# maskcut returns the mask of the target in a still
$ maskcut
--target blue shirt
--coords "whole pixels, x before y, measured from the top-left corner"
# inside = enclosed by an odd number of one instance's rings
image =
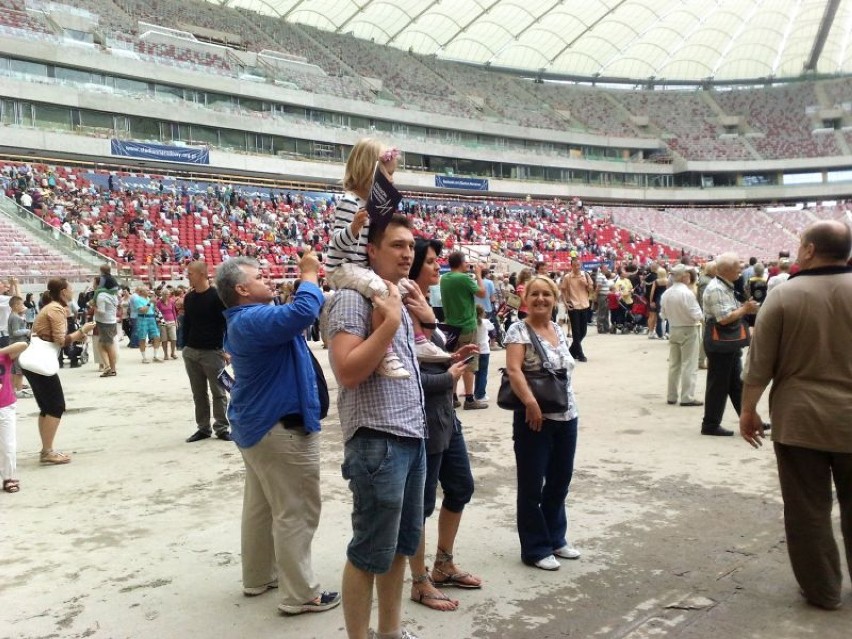
[[[155,305],[153,300],[136,295],[135,295],[130,298],[129,306],[131,311],[131,317],[136,317],[137,319],[140,317],[155,317],[155,310],[154,312]],[[143,313],[139,310],[147,306],[147,312]]]
[[[129,317],[132,319],[136,319],[138,315],[137,310],[137,303],[140,298],[135,292],[130,297],[128,301],[128,305]]]
[[[493,311],[492,298],[495,294],[495,286],[492,280],[483,277],[483,283],[485,291],[485,297],[483,298],[476,297],[475,300],[476,304],[482,306],[487,315]]]
[[[303,281],[291,303],[278,306],[259,304],[244,305],[228,308],[224,313],[227,323],[224,349],[231,357],[235,381],[231,393],[228,411],[232,438],[240,448],[252,447],[286,415],[301,414],[306,432],[320,431],[320,405],[315,373],[303,331],[311,326],[318,316],[323,303],[323,294],[315,284]]]

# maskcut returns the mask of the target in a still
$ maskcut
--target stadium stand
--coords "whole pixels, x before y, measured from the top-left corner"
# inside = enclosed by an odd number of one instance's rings
[[[109,36],[103,52],[126,55],[128,50],[145,59],[199,71],[238,77],[245,74],[268,78],[300,90],[454,116],[552,130],[579,130],[599,135],[660,139],[671,151],[687,160],[747,160],[830,157],[848,154],[852,141],[850,128],[828,127],[817,117],[822,108],[840,108],[848,125],[852,82],[849,78],[751,89],[696,91],[622,91],[534,81],[413,54],[354,38],[270,18],[248,10],[219,6],[199,0],[69,0],[46,4],[43,11],[58,11],[64,6],[82,10],[97,20],[99,29]],[[0,0],[0,32],[13,37],[61,38],[21,0]],[[199,39],[182,42],[176,34],[168,44],[140,39],[151,24]],[[263,64],[261,51],[289,60],[291,64]],[[199,41],[219,43],[222,47],[205,50],[197,47]],[[241,50],[253,53],[248,56],[235,55]]]
[[[87,277],[93,269],[82,267],[69,259],[57,250],[41,242],[5,217],[0,214],[0,272],[4,277],[11,276],[26,281],[32,278],[43,278],[59,272],[69,278],[80,278]]]
[[[335,195],[325,192],[303,192],[177,179],[139,172],[109,172],[40,164],[25,167],[8,163],[0,165],[4,189],[9,197],[20,197],[19,174],[27,175],[27,190],[45,205],[36,207],[36,213],[142,278],[168,279],[179,276],[186,261],[203,258],[212,268],[230,255],[257,256],[273,278],[282,279],[293,273],[298,248],[308,243],[321,251],[328,245]],[[554,270],[566,269],[573,255],[585,261],[633,259],[675,261],[685,253],[700,257],[731,250],[768,259],[782,250],[795,249],[797,231],[812,221],[826,217],[848,217],[849,204],[804,211],[776,211],[770,214],[757,208],[666,208],[605,206],[543,201],[461,202],[423,195],[405,202],[419,234],[440,238],[448,248],[464,244],[490,245],[495,254],[525,263],[543,260]],[[42,262],[31,267],[40,272],[50,267],[65,268],[54,256],[46,256]],[[37,254],[35,248],[16,238],[14,249]],[[13,229],[6,227],[4,237],[14,237]]]
[[[768,159],[800,157],[827,157],[841,154],[834,135],[814,134],[813,130],[818,127],[808,113],[809,108],[820,105],[812,82],[804,82],[788,86],[774,87],[770,89],[747,89],[714,93],[714,98],[726,115],[742,117],[755,134],[748,139],[762,157]]]

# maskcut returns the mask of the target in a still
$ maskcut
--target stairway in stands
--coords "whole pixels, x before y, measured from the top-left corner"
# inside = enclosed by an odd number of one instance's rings
[[[74,241],[71,237],[52,227],[5,196],[0,195],[0,278],[15,277],[23,284],[44,283],[49,277],[60,276],[75,282],[85,281],[97,273],[100,265],[111,260]]]

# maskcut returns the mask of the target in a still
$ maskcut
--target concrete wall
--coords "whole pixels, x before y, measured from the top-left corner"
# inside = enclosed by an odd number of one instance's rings
[[[289,160],[271,156],[258,156],[211,150],[211,162],[209,166],[173,164],[111,156],[109,140],[89,138],[72,134],[10,127],[0,128],[0,152],[19,153],[39,157],[84,158],[94,162],[139,166],[151,171],[179,170],[186,172],[215,172],[269,177],[276,176],[286,179],[312,181],[338,186],[343,174],[343,165],[335,163]],[[852,193],[852,183],[814,185],[741,187],[701,189],[695,188],[650,189],[628,188],[608,188],[579,184],[566,184],[511,180],[489,179],[490,193],[510,196],[563,197],[575,196],[590,200],[603,200],[619,203],[668,203],[675,204],[686,203],[705,204],[775,200],[811,200],[848,198]],[[396,184],[404,190],[451,192],[434,186],[434,174],[400,171],[396,176]]]

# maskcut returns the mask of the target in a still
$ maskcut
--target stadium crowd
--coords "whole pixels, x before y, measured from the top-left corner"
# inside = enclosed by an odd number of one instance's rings
[[[81,243],[131,267],[133,275],[158,280],[181,274],[180,266],[201,258],[214,266],[228,257],[253,256],[278,279],[282,278],[297,261],[296,248],[307,245],[323,254],[328,248],[337,197],[330,194],[248,189],[213,183],[172,182],[167,186],[163,177],[133,179],[103,172],[97,174],[61,167],[4,164],[0,170],[0,180],[6,195]],[[547,261],[554,269],[566,269],[572,255],[587,260],[678,258],[679,251],[611,224],[607,216],[600,216],[576,199],[569,202],[455,202],[422,198],[403,201],[403,210],[413,218],[415,233],[442,241],[449,248],[465,245],[484,246],[488,251],[524,262]]]

